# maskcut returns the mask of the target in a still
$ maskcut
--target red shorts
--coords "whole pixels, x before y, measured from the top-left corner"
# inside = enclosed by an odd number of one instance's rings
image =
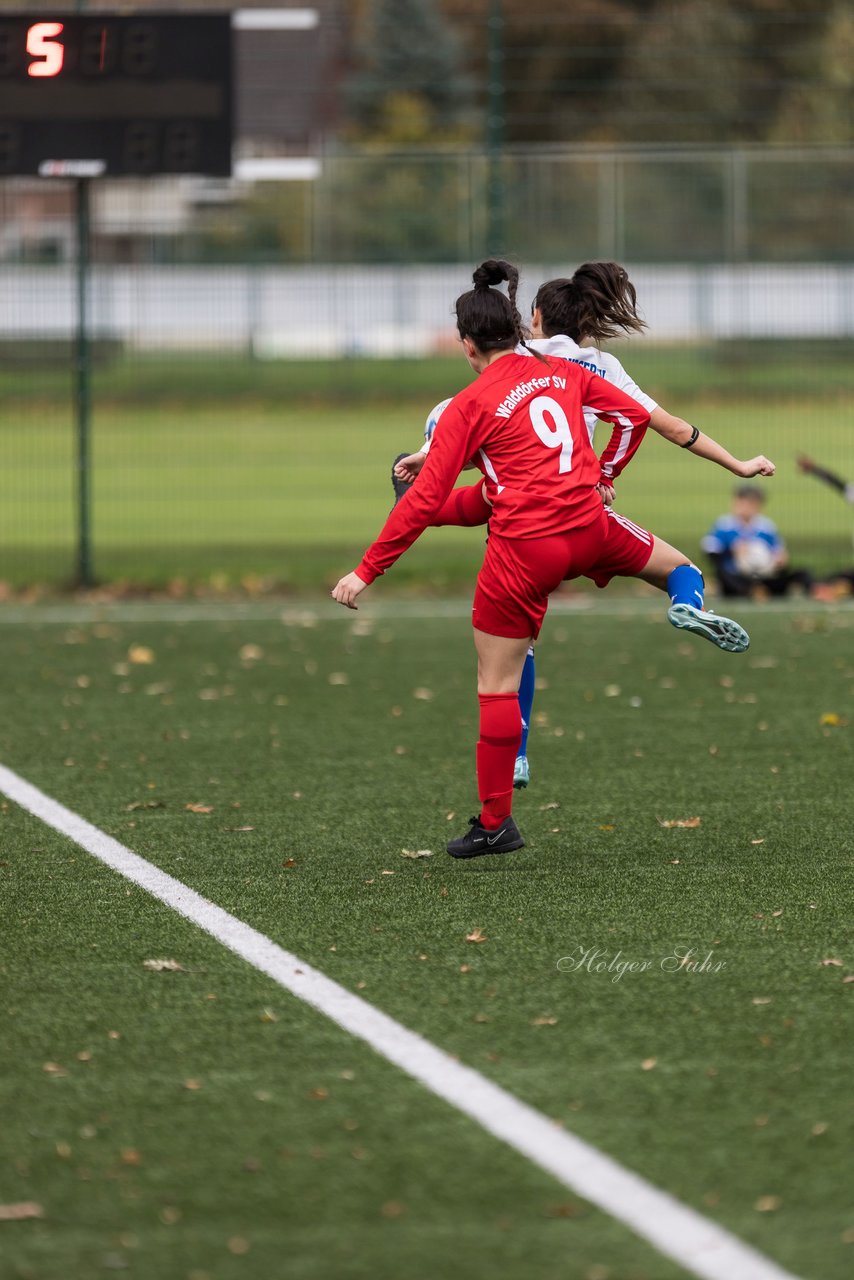
[[[489,634],[510,638],[538,637],[547,608],[549,594],[565,580],[586,575],[602,588],[615,576],[635,576],[645,567],[651,555],[654,543],[653,535],[625,517],[604,508],[601,515],[588,525],[543,538],[513,539],[490,534],[475,591],[472,616],[473,626]]]

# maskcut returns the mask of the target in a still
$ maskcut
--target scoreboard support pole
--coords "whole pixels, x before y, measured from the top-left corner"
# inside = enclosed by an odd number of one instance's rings
[[[505,125],[504,16],[503,0],[490,0],[487,24],[487,49],[488,71],[486,127],[487,173],[486,250],[488,254],[499,256],[504,252],[506,199],[503,165]]]
[[[76,194],[76,307],[75,368],[75,393],[77,510],[76,585],[90,588],[95,583],[92,560],[91,519],[91,348],[89,338],[90,178],[78,178],[75,183]]]

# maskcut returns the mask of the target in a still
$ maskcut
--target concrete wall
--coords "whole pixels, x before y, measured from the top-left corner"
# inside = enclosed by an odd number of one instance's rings
[[[466,267],[202,268],[144,266],[95,269],[91,277],[90,327],[94,334],[120,339],[132,350],[252,350],[263,359],[296,356],[430,354],[454,348],[453,300],[470,283]],[[670,342],[745,338],[854,337],[854,266],[756,266],[629,267],[653,340]],[[70,267],[1,267],[0,272],[0,337],[63,337],[73,333],[76,315],[76,281]],[[519,291],[524,315],[540,281],[571,270],[570,266],[553,265],[528,271]]]

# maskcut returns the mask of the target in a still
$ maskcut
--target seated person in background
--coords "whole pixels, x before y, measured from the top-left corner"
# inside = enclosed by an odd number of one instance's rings
[[[785,544],[775,524],[761,513],[765,498],[763,491],[756,485],[741,485],[734,490],[731,513],[720,516],[702,542],[702,547],[712,561],[719,588],[725,596],[784,595],[796,582],[808,592],[812,584],[811,574],[804,570],[791,570]]]
[[[797,465],[803,473],[812,475],[837,491],[854,508],[854,483],[846,482],[843,478],[819,465],[806,455],[798,455]],[[832,599],[839,595],[844,595],[854,591],[854,568],[846,570],[840,570],[831,574],[823,583],[818,586],[815,593],[818,597]]]

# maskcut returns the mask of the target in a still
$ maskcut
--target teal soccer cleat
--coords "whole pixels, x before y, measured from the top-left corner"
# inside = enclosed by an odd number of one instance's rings
[[[528,787],[530,780],[530,771],[527,756],[523,755],[519,755],[516,759],[514,769],[513,785],[515,789],[522,789]]]
[[[686,603],[674,603],[668,610],[668,618],[673,626],[690,631],[705,638],[723,650],[731,652],[744,652],[750,645],[749,635],[741,625],[730,619],[698,608]]]

